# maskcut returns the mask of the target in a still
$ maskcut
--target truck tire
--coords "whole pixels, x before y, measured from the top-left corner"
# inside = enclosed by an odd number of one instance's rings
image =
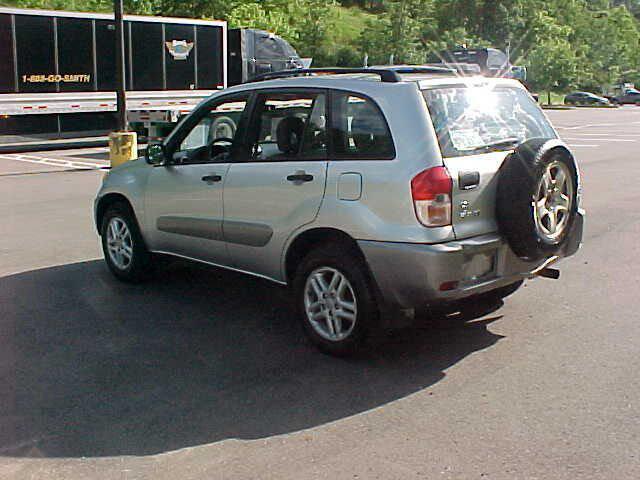
[[[341,244],[332,244],[321,246],[311,251],[302,261],[296,271],[292,284],[293,296],[296,303],[296,311],[303,324],[305,332],[310,339],[322,352],[337,356],[351,355],[360,350],[364,344],[366,339],[378,324],[379,313],[374,287],[365,264],[355,253]]]
[[[577,169],[572,155],[561,143],[554,139],[532,139],[522,144],[510,155],[505,159],[499,174],[496,203],[496,215],[499,228],[515,254],[524,259],[533,261],[553,255],[561,250],[571,229],[577,210],[577,198],[578,184]]]
[[[101,241],[105,260],[111,272],[120,280],[131,283],[137,283],[146,279],[152,271],[151,256],[141,236],[135,216],[130,207],[123,203],[116,203],[109,207],[103,218],[101,226]]]

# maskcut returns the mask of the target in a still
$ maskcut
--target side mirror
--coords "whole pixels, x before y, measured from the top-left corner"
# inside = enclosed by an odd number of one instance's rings
[[[152,144],[148,145],[145,156],[146,161],[151,165],[160,165],[164,163],[166,159],[165,151],[163,145],[159,144]]]

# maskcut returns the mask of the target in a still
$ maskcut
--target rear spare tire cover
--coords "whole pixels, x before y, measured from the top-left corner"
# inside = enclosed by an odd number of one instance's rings
[[[506,158],[500,170],[497,189],[496,212],[499,227],[515,254],[525,259],[536,260],[553,255],[561,251],[572,227],[577,210],[578,176],[574,158],[564,145],[557,139],[532,139],[522,144]]]

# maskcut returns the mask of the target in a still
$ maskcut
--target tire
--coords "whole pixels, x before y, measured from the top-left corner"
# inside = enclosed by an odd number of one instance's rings
[[[577,200],[578,182],[577,171],[573,158],[568,150],[553,140],[533,139],[521,144],[517,150],[506,159],[501,168],[497,187],[496,214],[499,227],[514,253],[524,259],[533,261],[550,256],[561,251],[570,231],[577,212]]]
[[[297,269],[292,283],[296,312],[301,320],[306,334],[315,346],[325,353],[337,356],[351,355],[362,349],[366,340],[378,325],[379,311],[375,293],[375,288],[365,263],[353,249],[340,244],[327,244],[312,250],[302,261]],[[338,275],[348,282],[341,289]],[[319,296],[323,291],[329,294],[325,300]],[[333,278],[339,284],[331,291]],[[310,317],[314,313],[320,316],[315,321]],[[349,302],[356,307],[345,307]],[[346,318],[349,314],[353,317],[353,321]]]
[[[105,260],[111,272],[120,280],[131,283],[137,283],[146,279],[151,272],[151,257],[141,236],[135,216],[130,207],[123,203],[116,203],[108,208],[103,218],[101,226],[101,241]],[[112,227],[119,233],[115,237],[115,242],[111,242],[114,238]]]

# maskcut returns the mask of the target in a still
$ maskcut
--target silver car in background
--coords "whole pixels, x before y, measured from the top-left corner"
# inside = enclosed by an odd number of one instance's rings
[[[400,69],[310,70],[269,75],[270,79],[234,87],[211,96],[181,122],[163,144],[149,147],[146,157],[111,170],[95,199],[95,218],[109,269],[121,280],[138,281],[148,276],[155,253],[168,254],[254,275],[290,287],[295,307],[311,340],[326,353],[343,354],[357,350],[376,327],[413,317],[416,311],[445,303],[505,297],[534,275],[556,276],[551,264],[576,252],[582,239],[583,213],[580,207],[580,184],[576,162],[525,88],[515,80],[459,76],[445,69],[404,67]]]

